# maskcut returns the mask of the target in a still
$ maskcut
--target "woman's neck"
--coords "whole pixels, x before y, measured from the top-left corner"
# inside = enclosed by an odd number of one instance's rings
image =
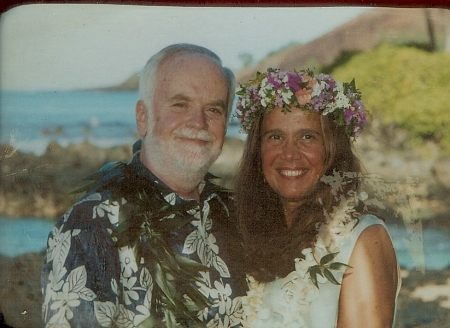
[[[303,194],[302,196],[296,199],[294,199],[280,198],[281,203],[283,208],[286,220],[287,227],[290,228],[296,219],[298,215],[299,211],[299,208],[309,201],[307,200],[310,199],[310,195],[306,194]]]
[[[292,202],[287,201],[283,202],[283,208],[287,227],[290,228],[296,216],[297,210],[300,205],[298,202]]]

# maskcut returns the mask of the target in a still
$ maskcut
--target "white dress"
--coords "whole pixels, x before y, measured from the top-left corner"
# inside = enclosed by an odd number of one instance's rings
[[[248,322],[243,326],[255,328],[273,328],[277,327],[298,328],[331,328],[336,327],[337,322],[339,298],[341,286],[334,284],[327,280],[319,284],[319,290],[308,281],[309,275],[303,278],[308,284],[298,284],[294,287],[289,288],[289,282],[302,279],[295,271],[283,279],[278,279],[272,282],[265,284],[258,284],[256,292],[263,296],[259,299],[258,312],[251,321],[251,323]],[[332,261],[348,264],[354,247],[358,238],[364,229],[370,226],[379,224],[386,227],[383,221],[372,215],[363,215],[356,226],[351,231],[339,244],[339,253]],[[334,276],[338,282],[342,281],[345,270],[333,271]],[[296,295],[300,290],[309,300],[304,308],[302,302]],[[396,300],[399,292],[401,282],[399,273],[398,286]],[[256,298],[248,300],[257,304]],[[297,317],[292,316],[293,312]],[[302,313],[300,318],[298,313]]]

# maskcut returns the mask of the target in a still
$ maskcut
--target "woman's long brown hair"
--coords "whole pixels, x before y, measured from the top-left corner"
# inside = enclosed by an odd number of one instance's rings
[[[264,282],[272,281],[278,277],[283,277],[294,270],[294,259],[301,256],[301,251],[305,248],[311,247],[316,240],[318,223],[325,222],[324,209],[330,213],[336,201],[331,192],[331,186],[319,181],[314,188],[302,197],[302,205],[298,206],[296,216],[291,227],[287,227],[282,205],[279,197],[265,181],[262,169],[261,150],[261,132],[264,113],[261,113],[255,120],[249,133],[241,162],[235,178],[235,197],[238,220],[243,236],[247,272],[259,281]],[[351,143],[343,127],[337,127],[328,116],[321,115],[321,122],[325,146],[325,175],[332,175],[333,171],[344,172],[361,172],[360,162],[353,152]],[[348,190],[356,190],[357,182],[343,186],[345,194]]]

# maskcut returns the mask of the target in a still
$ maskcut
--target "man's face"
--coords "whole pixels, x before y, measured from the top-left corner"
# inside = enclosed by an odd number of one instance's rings
[[[211,60],[199,55],[188,55],[184,54],[171,59],[161,65],[158,74],[153,100],[153,107],[149,114],[148,130],[145,139],[151,169],[156,174],[161,170],[169,169],[204,173],[220,154],[226,130],[227,116],[228,85],[221,68]]]

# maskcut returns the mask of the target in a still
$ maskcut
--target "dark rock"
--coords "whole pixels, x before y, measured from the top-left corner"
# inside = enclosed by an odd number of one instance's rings
[[[87,183],[84,179],[89,175],[97,171],[102,166],[108,162],[122,160],[128,161],[131,156],[131,145],[119,146],[108,149],[98,148],[87,143],[71,145],[65,148],[56,143],[50,143],[45,153],[41,156],[36,156],[27,153],[23,153],[8,146],[0,146],[0,153],[5,154],[1,161],[0,210],[0,216],[13,217],[40,217],[54,219],[63,214],[76,200],[79,195],[71,194],[71,192]]]

